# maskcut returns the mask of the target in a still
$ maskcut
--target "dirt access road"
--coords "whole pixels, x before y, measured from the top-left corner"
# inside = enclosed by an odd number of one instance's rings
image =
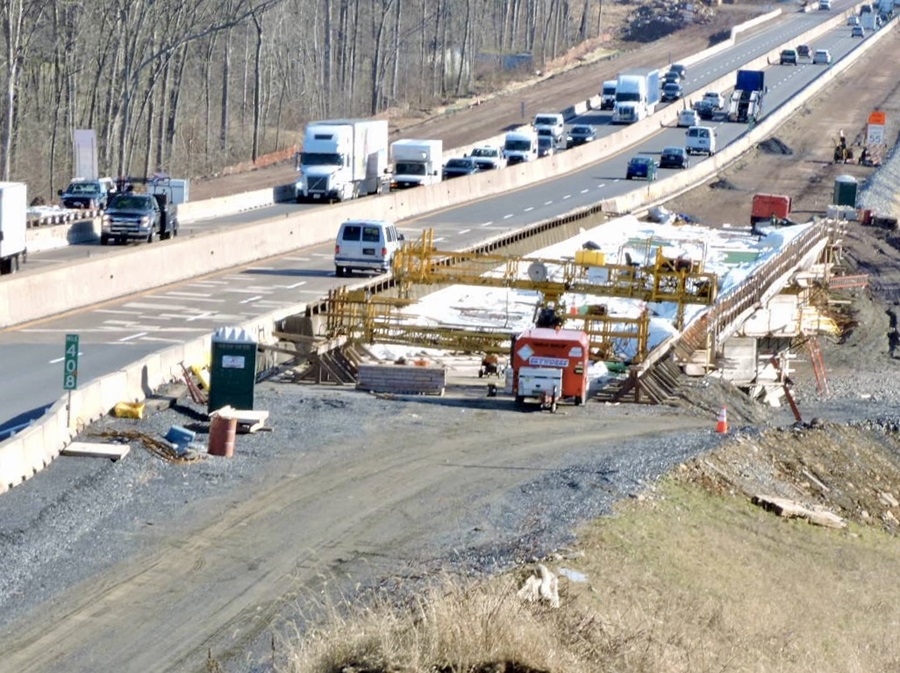
[[[68,573],[68,564],[101,563],[108,536],[128,540],[129,557],[93,573],[89,579],[46,601],[0,636],[5,646],[0,671],[17,673],[58,671],[177,672],[202,670],[209,650],[231,671],[260,670],[246,660],[256,645],[265,652],[273,626],[330,584],[349,591],[383,577],[433,576],[445,561],[484,571],[523,552],[539,554],[550,537],[568,532],[566,517],[588,506],[595,517],[606,505],[690,455],[680,438],[699,428],[708,440],[712,418],[661,408],[624,409],[598,405],[564,409],[559,413],[510,413],[512,401],[490,402],[479,385],[471,399],[384,400],[351,391],[271,384],[259,387],[256,407],[273,410],[272,432],[239,437],[238,452],[243,462],[230,463],[229,469],[249,471],[235,487],[196,503],[159,509],[172,492],[193,491],[207,466],[173,466],[138,454],[122,462],[135,502],[122,505],[128,515],[120,528],[100,521],[87,549],[98,558],[70,558],[53,572]],[[527,486],[530,482],[576,461],[605,466],[565,480],[559,487],[586,502],[580,504]],[[315,427],[326,414],[343,437],[329,441]],[[674,438],[638,452],[628,441],[667,436]],[[151,420],[161,428],[187,420],[170,410]],[[509,498],[537,490],[526,509]],[[554,530],[549,536],[540,524],[546,517]],[[583,493],[571,480],[590,482]],[[269,453],[278,453],[280,458],[266,463]],[[89,488],[87,478],[73,488]]]

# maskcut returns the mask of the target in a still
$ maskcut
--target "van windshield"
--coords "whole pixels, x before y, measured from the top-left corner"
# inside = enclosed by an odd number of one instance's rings
[[[540,117],[536,117],[535,122],[536,125],[557,125],[557,120],[553,117],[542,117],[538,116]]]
[[[398,174],[409,175],[425,175],[426,172],[424,163],[404,161],[396,164],[395,172]]]
[[[615,95],[616,91],[616,86],[612,85],[613,86],[607,86],[603,87],[602,91],[602,95]]]
[[[616,97],[616,102],[640,102],[640,92],[617,92]]]
[[[324,153],[302,152],[301,157],[301,166],[308,166],[335,165],[339,166],[343,164],[342,155],[335,153]]]
[[[511,151],[530,151],[531,147],[531,143],[526,140],[507,140],[505,145],[505,149]]]

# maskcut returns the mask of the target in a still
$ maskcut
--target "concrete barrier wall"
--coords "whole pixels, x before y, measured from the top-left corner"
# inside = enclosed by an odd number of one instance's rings
[[[220,232],[184,242],[179,246],[164,244],[141,250],[143,267],[150,267],[146,253],[153,254],[153,266],[175,267],[174,261],[191,267],[190,276],[211,271],[209,259],[216,268],[231,267],[249,242],[264,253],[287,244],[296,247],[334,238],[340,222],[349,217],[374,216],[403,218],[422,211],[497,192],[514,189],[584,163],[591,147],[584,146],[540,162],[524,164],[502,171],[442,183],[430,189],[418,189],[337,207],[305,216],[280,218],[239,230]],[[102,416],[120,400],[141,400],[163,383],[180,377],[180,363],[190,364],[206,362],[211,335],[155,353],[127,367],[93,381],[71,394],[71,415],[63,397],[36,423],[0,445],[0,493],[27,479],[49,464],[80,428]],[[840,61],[803,90],[790,106],[783,105],[752,130],[709,160],[668,179],[652,183],[619,198],[604,200],[604,211],[625,212],[668,197],[713,175],[775,129],[796,107],[815,95],[852,64],[853,56]],[[91,287],[91,281],[117,286],[129,278],[131,254],[111,254],[109,263],[99,260],[60,271],[48,286],[58,293],[68,287]],[[263,342],[271,335],[272,322],[280,317],[304,311],[305,306],[300,304],[240,325]],[[11,277],[12,281],[25,281],[12,292],[3,292],[5,304],[0,304],[8,318],[10,306],[24,310],[8,296],[21,294],[37,305],[50,290],[28,293],[28,275]],[[856,54],[863,53],[896,26],[896,18],[862,45]],[[95,267],[85,283],[85,269]]]
[[[91,219],[79,221],[69,225],[52,226],[27,229],[26,234],[26,247],[29,253],[39,252],[64,247],[70,244],[86,242],[98,239],[100,231],[101,221],[99,217]]]

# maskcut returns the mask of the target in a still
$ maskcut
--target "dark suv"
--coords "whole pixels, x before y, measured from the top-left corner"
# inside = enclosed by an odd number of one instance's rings
[[[781,51],[779,61],[780,65],[798,65],[798,53],[796,49],[792,49],[788,48]]]
[[[152,243],[157,236],[162,239],[167,239],[177,235],[178,222],[165,194],[127,192],[116,195],[110,202],[103,220],[100,242],[105,246],[112,240],[119,242],[145,240]]]

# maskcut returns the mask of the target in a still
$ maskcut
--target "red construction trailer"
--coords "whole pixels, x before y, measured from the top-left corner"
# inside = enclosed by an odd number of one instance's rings
[[[527,398],[537,398],[543,407],[555,411],[557,402],[563,399],[572,399],[576,405],[583,404],[587,399],[589,384],[589,339],[584,331],[536,327],[525,331],[515,339],[512,350],[513,388],[517,405],[523,404]]]

